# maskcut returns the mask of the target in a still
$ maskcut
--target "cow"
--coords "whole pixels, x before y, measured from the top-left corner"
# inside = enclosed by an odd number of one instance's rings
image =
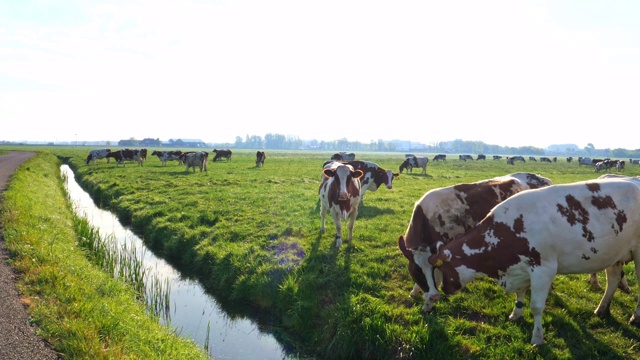
[[[532,156],[529,156],[529,161],[537,162],[536,158]]]
[[[348,228],[348,242],[351,246],[353,235],[353,229],[358,212],[358,208],[360,201],[360,190],[361,186],[360,179],[364,174],[361,170],[355,170],[352,166],[339,162],[335,161],[329,163],[323,167],[323,178],[318,190],[321,206],[320,210],[321,216],[321,233],[325,234],[325,222],[326,212],[329,211],[336,228],[336,247],[342,246],[342,222],[349,219]]]
[[[266,158],[266,155],[264,151],[257,151],[256,154],[256,167],[264,166],[264,162]]]
[[[499,160],[503,159],[502,158],[502,156],[496,155],[494,155],[493,158],[494,161]]]
[[[486,155],[482,154],[479,154],[476,159],[476,161],[479,160],[486,160]]]
[[[340,161],[348,161],[355,160],[355,153],[339,152],[332,155],[331,160]]]
[[[221,149],[215,149],[211,152],[215,154],[213,161],[214,163],[220,159],[224,158],[228,161],[230,161],[232,156],[232,151],[228,149],[227,150]]]
[[[546,157],[541,157],[540,160],[541,162],[545,162],[552,163],[552,160],[550,158]],[[554,159],[556,159],[555,157]]]
[[[107,158],[107,154],[111,152],[111,149],[107,148],[103,149],[101,149],[91,150],[88,155],[86,159],[86,164],[88,165],[92,160],[95,165],[97,159],[101,159],[105,158],[107,159],[107,163],[109,163],[110,159],[111,158]]]
[[[179,162],[179,164],[182,164],[180,158],[183,153],[183,152],[179,150],[169,151],[161,151],[155,150],[152,152],[152,156],[157,156],[158,158],[161,162],[163,166],[166,166],[166,162],[169,161],[174,161],[174,160]]]
[[[106,156],[107,159],[112,158],[116,159],[116,168],[120,163],[124,168],[125,164],[125,161],[137,161],[139,166],[143,166],[143,162],[144,160],[142,156],[142,149],[121,149],[121,150],[109,152]]]
[[[353,169],[362,171],[363,175],[360,179],[361,186],[360,195],[360,203],[364,204],[364,195],[367,190],[374,192],[383,185],[388,189],[392,189],[392,185],[393,179],[397,178],[400,174],[394,173],[390,170],[386,170],[372,162],[355,160],[353,161],[346,161],[345,163],[353,167]]]
[[[446,154],[437,154],[437,156],[436,154],[432,160],[433,161],[446,161]]]
[[[514,164],[515,161],[519,161],[526,162],[523,156],[511,156],[507,157],[507,164],[511,165],[515,165]]]
[[[482,220],[493,207],[508,198],[524,190],[535,189],[551,185],[552,181],[538,174],[526,173],[520,173],[510,174],[476,182],[459,184],[443,188],[432,189],[423,195],[415,204],[412,216],[404,237],[400,237],[398,241],[399,248],[409,261],[409,272],[415,284],[411,295],[418,295],[421,289],[424,293],[425,303],[421,310],[427,312],[432,310],[435,301],[429,297],[439,295],[432,278],[427,276],[431,271],[431,267],[426,260],[429,255],[435,254],[435,245],[440,242],[447,243],[466,231]]]
[[[623,171],[624,171],[625,167],[625,161],[623,160],[621,160],[616,163],[616,169],[618,172]]]
[[[588,157],[579,157],[578,159],[578,163],[579,167],[580,165],[591,166],[592,164],[592,159]]]
[[[470,155],[459,155],[459,160],[463,161],[472,160],[473,160],[473,157]]]
[[[570,156],[566,158],[567,163],[571,163],[573,159],[574,158]]]
[[[479,275],[484,275],[496,280],[505,291],[516,293],[518,303],[509,319],[514,320],[522,316],[525,292],[530,289],[530,307],[534,322],[531,343],[537,346],[544,343],[542,316],[548,294],[556,274],[581,274],[606,270],[607,284],[605,292],[594,313],[602,319],[610,314],[610,304],[621,278],[622,267],[626,262],[634,261],[639,283],[640,279],[640,219],[640,178],[605,178],[551,186],[519,193],[496,205],[484,219],[465,233],[445,244],[441,242],[433,247],[438,252],[428,258],[428,263],[441,271],[442,279],[442,289],[445,294],[454,294]],[[640,327],[640,300],[628,323]]]
[[[205,151],[199,151],[195,152],[186,154],[183,161],[186,168],[186,172],[188,172],[190,167],[195,174],[196,165],[199,168],[200,172],[205,171],[206,173],[207,169],[208,153]]]
[[[402,174],[402,173],[406,168],[407,172],[412,172],[412,169],[413,167],[411,158],[405,158],[405,159],[401,164],[399,167],[399,173]]]
[[[428,162],[429,161],[427,157],[418,157],[414,156],[413,158],[408,158],[410,162],[411,166],[409,170],[412,172],[413,167],[423,168],[422,169],[422,174],[426,174],[426,169]]]
[[[640,160],[638,159],[631,159],[630,157],[629,162],[632,165],[640,165]]]

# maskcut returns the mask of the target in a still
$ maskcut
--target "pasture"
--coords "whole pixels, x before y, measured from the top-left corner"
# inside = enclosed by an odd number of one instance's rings
[[[149,156],[143,167],[131,162],[124,167],[98,159],[97,164],[84,165],[89,148],[50,148],[52,152],[72,167],[79,183],[91,194],[96,203],[115,212],[124,224],[129,224],[156,253],[172,262],[182,271],[199,279],[231,313],[257,318],[296,353],[324,359],[459,358],[585,358],[618,359],[640,357],[637,347],[640,331],[626,323],[635,308],[638,287],[632,264],[624,266],[633,294],[617,292],[611,307],[612,317],[602,320],[592,314],[604,290],[591,290],[587,275],[556,276],[543,318],[546,345],[536,349],[529,344],[532,321],[527,300],[523,318],[515,322],[506,321],[516,297],[504,292],[497,284],[485,279],[477,280],[456,296],[444,296],[432,314],[420,313],[423,299],[408,296],[413,285],[406,268],[407,262],[397,247],[397,238],[405,232],[415,202],[428,190],[464,182],[471,182],[520,171],[539,173],[558,184],[595,178],[605,173],[559,158],[557,163],[528,162],[508,165],[505,160],[461,161],[454,155],[445,162],[429,162],[426,176],[418,169],[395,178],[393,189],[382,188],[367,194],[355,224],[353,246],[335,247],[333,222],[328,218],[326,234],[321,235],[318,193],[322,164],[332,156],[329,152],[268,151],[264,167],[255,167],[255,151],[234,149],[232,161],[208,162],[208,172],[188,172],[174,161],[163,167],[157,157]],[[374,162],[386,169],[397,171],[405,156],[399,153],[356,153],[356,159]],[[640,175],[640,166],[627,164],[624,175]]]

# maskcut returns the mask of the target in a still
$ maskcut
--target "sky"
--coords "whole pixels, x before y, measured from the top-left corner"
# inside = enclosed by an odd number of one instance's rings
[[[640,137],[635,133],[640,111],[640,1],[560,0],[539,1],[325,0],[179,0],[0,0],[0,141],[91,141],[152,138],[169,139],[199,139],[206,142],[235,142],[236,137],[273,134],[328,141],[344,139],[351,141],[406,140],[429,144],[455,140],[478,141],[493,145],[546,147],[553,144],[575,144],[582,147],[639,149]]]

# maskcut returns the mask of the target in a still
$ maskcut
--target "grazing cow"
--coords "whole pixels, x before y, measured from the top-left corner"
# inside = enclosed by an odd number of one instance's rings
[[[459,155],[459,160],[463,161],[472,160],[473,160],[473,157],[470,155]]]
[[[186,172],[188,172],[190,167],[191,167],[194,174],[196,166],[200,168],[200,172],[207,171],[208,152],[203,151],[199,151],[197,152],[189,153],[185,155],[184,160],[183,160],[186,167]]]
[[[329,211],[336,228],[336,247],[342,246],[342,222],[349,219],[348,228],[348,242],[351,246],[353,235],[353,228],[357,216],[360,199],[360,179],[363,175],[363,171],[355,170],[352,166],[339,162],[335,161],[327,164],[323,169],[323,178],[319,188],[319,195],[321,206],[321,233],[325,234],[325,222],[326,212]]]
[[[566,158],[566,161],[569,163],[571,163],[573,159],[574,158],[570,156]]]
[[[546,157],[541,157],[540,160],[542,162],[546,162],[550,163],[553,161],[550,158]],[[555,157],[554,159],[556,159]]]
[[[483,154],[479,154],[477,157],[476,161],[479,160],[486,160],[486,155]]]
[[[631,159],[630,157],[629,162],[632,165],[640,165],[640,160],[638,159]]]
[[[264,162],[266,158],[266,155],[264,151],[257,151],[256,154],[256,167],[264,166]]]
[[[438,154],[434,156],[433,161],[446,161],[446,154]]]
[[[179,150],[171,151],[160,151],[156,150],[152,152],[152,156],[156,155],[161,162],[163,166],[166,166],[166,162],[169,161],[174,161],[174,160],[179,162],[179,164],[182,164],[180,158],[183,153],[183,152]]]
[[[109,152],[106,156],[107,159],[112,158],[116,159],[116,167],[121,163],[124,168],[125,164],[125,161],[134,161],[138,162],[139,166],[143,166],[143,155],[142,149],[123,149],[113,152]]]
[[[107,158],[107,154],[111,152],[111,149],[105,148],[107,149],[103,149],[91,150],[89,154],[86,159],[86,164],[88,165],[92,160],[95,165],[97,159],[101,159],[105,158],[107,159],[107,163],[109,163],[110,159],[111,158]]]
[[[606,270],[607,282],[605,293],[594,313],[600,317],[608,316],[613,295],[621,279],[622,266],[633,259],[636,266],[636,275],[640,281],[640,221],[640,178],[606,178],[552,186],[520,193],[495,206],[487,216],[477,225],[448,243],[435,246],[438,253],[429,257],[428,262],[442,272],[442,289],[445,294],[454,294],[479,275],[485,275],[496,280],[505,291],[515,293],[520,300],[530,288],[530,307],[534,322],[531,343],[538,346],[544,343],[542,316],[549,290],[556,274],[580,274]],[[640,327],[640,301],[628,323]],[[523,314],[521,301],[508,319],[515,320]]]
[[[411,173],[414,166],[415,167],[422,168],[422,174],[426,174],[426,169],[429,159],[426,157],[418,157],[414,156],[413,158],[409,158],[411,166],[409,170],[410,170]]]
[[[471,183],[454,185],[449,187],[434,189],[427,192],[416,202],[409,225],[404,237],[399,237],[398,244],[402,252],[409,261],[409,272],[415,284],[411,295],[417,295],[421,289],[424,293],[425,303],[421,310],[431,312],[435,300],[430,297],[439,297],[433,278],[427,275],[431,273],[431,267],[426,260],[430,255],[435,254],[435,245],[439,242],[447,243],[481,221],[493,207],[508,198],[524,190],[535,189],[548,186],[552,184],[551,180],[536,174],[526,173],[513,173],[507,175]]]
[[[232,156],[232,151],[228,149],[227,150],[221,149],[215,149],[211,152],[215,153],[213,160],[214,163],[220,159],[224,158],[228,161],[230,161]]]
[[[501,160],[502,158],[502,156],[496,155],[494,155],[493,158],[493,160]]]
[[[507,158],[507,164],[512,165],[514,165],[515,160],[516,161],[520,161],[525,162],[525,160],[523,156],[510,156],[508,157]]]
[[[399,167],[399,173],[402,174],[402,173],[406,168],[407,172],[412,172],[413,165],[412,164],[412,158],[405,158],[405,159],[401,164]]]
[[[529,159],[529,161],[537,162],[536,158],[532,156],[530,156]]]
[[[351,161],[343,162],[353,167],[353,169],[362,171],[363,175],[360,179],[361,186],[360,195],[360,203],[364,203],[364,195],[367,190],[374,192],[383,184],[388,189],[392,189],[392,185],[393,179],[397,178],[400,174],[394,173],[390,170],[386,170],[372,162],[355,160]]]

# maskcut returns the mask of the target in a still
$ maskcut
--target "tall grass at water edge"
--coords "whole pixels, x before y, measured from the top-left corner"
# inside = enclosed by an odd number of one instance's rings
[[[515,322],[506,321],[516,297],[505,293],[492,281],[481,279],[474,281],[459,295],[444,297],[431,315],[420,313],[422,299],[408,297],[412,284],[406,269],[406,261],[397,248],[397,239],[406,229],[415,202],[428,190],[464,182],[471,182],[519,171],[535,172],[548,177],[557,184],[596,178],[599,174],[591,168],[567,163],[564,158],[553,164],[527,162],[511,166],[502,161],[482,161],[462,162],[454,158],[442,163],[429,163],[426,175],[405,173],[395,180],[393,189],[367,193],[354,229],[354,245],[335,249],[331,219],[327,225],[327,234],[321,235],[317,192],[322,164],[331,153],[268,151],[264,168],[255,168],[255,151],[235,151],[232,161],[209,162],[208,172],[188,172],[174,162],[163,167],[157,158],[149,158],[142,168],[130,163],[123,167],[101,161],[95,165],[84,165],[87,150],[54,148],[55,153],[74,169],[77,179],[98,204],[115,212],[123,223],[128,224],[158,253],[170,260],[182,271],[197,276],[231,314],[250,315],[260,321],[295,352],[326,359],[514,358],[535,359],[601,358],[606,359],[638,358],[639,331],[626,323],[636,305],[637,296],[617,293],[611,308],[612,317],[602,320],[592,314],[603,292],[587,285],[586,275],[558,276],[549,295],[543,321],[547,344],[539,348],[530,346],[532,319],[527,307],[523,318]],[[385,168],[397,169],[403,158],[402,154],[370,153],[356,155],[361,159],[373,161]],[[638,289],[632,264],[624,267],[632,289]],[[640,173],[640,167],[627,165],[625,174],[635,176]]]
[[[39,154],[23,164],[14,176],[4,194],[0,213],[5,243],[11,254],[11,264],[20,274],[18,285],[38,332],[63,358],[76,359],[207,359],[207,355],[195,342],[182,338],[172,330],[158,323],[158,319],[146,310],[133,287],[113,278],[88,260],[89,252],[78,244],[81,240],[74,224],[77,219],[66,197],[60,176],[60,161],[48,151],[39,150]]]

